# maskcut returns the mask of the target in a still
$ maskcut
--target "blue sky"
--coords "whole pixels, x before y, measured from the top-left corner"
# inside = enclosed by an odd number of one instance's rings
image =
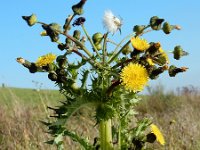
[[[117,1],[115,0],[88,0],[85,6],[85,12],[83,16],[86,17],[86,21],[85,25],[91,35],[96,32],[100,32],[104,33],[105,31],[102,24],[102,18],[105,10],[111,9],[114,14],[123,18],[122,35],[118,33],[109,38],[115,38],[118,42],[125,36],[132,32],[133,25],[141,25],[149,23],[149,18],[156,15],[173,24],[177,24],[182,27],[182,31],[173,31],[170,35],[166,35],[162,32],[151,32],[143,36],[149,41],[153,41],[157,42],[160,41],[164,50],[173,50],[174,46],[180,45],[191,54],[187,57],[183,57],[180,61],[173,60],[170,56],[171,64],[175,64],[180,67],[185,66],[189,67],[189,70],[185,73],[179,74],[174,78],[169,78],[167,72],[160,76],[158,80],[150,82],[150,85],[155,85],[161,83],[169,89],[189,85],[200,86],[200,72],[199,61],[200,51],[199,47],[200,39],[200,1],[196,0],[186,0],[166,1],[156,0],[152,1],[130,0]],[[0,66],[0,84],[4,83],[9,86],[18,87],[26,87],[31,88],[35,86],[32,80],[43,83],[43,88],[54,88],[54,83],[48,80],[47,75],[43,73],[31,74],[23,67],[16,62],[15,59],[20,56],[32,61],[36,61],[37,57],[50,52],[57,54],[57,55],[62,54],[57,48],[56,44],[50,42],[49,38],[45,37],[40,37],[40,33],[43,29],[39,26],[28,27],[26,23],[21,18],[21,16],[34,13],[38,16],[39,20],[48,23],[56,22],[63,25],[65,19],[71,12],[71,6],[79,1],[77,0],[50,0],[46,1],[26,0],[1,0],[0,15],[1,20],[0,31],[0,49],[1,53]]]

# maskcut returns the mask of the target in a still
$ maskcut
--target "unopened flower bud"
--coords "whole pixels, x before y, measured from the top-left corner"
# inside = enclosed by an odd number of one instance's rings
[[[81,33],[80,30],[75,30],[73,34],[73,37],[77,39],[78,40],[80,40]]]
[[[57,79],[57,82],[60,83],[64,83],[64,85],[67,81],[67,78],[65,76],[61,76],[59,75]]]
[[[86,1],[87,0],[81,0],[80,2],[72,6],[72,9],[75,15],[82,15],[84,12],[83,7]]]
[[[173,29],[171,25],[167,22],[166,21],[163,25],[162,29],[165,34],[167,34],[171,33],[172,29]]]
[[[126,44],[124,48],[123,46],[122,53],[122,54],[127,55],[131,53],[132,51],[132,49],[129,44],[127,46]]]
[[[147,133],[146,140],[146,141],[150,143],[154,143],[156,139],[156,137],[154,133],[149,133],[148,135]]]
[[[58,75],[65,75],[65,70],[63,69],[57,69],[56,72]]]
[[[135,31],[137,36],[138,35],[141,34],[144,30],[145,29],[145,25],[135,25],[133,29],[134,33]]]
[[[64,55],[59,55],[61,56],[58,56],[56,60],[57,62],[59,67],[64,69],[65,67],[66,69],[67,61],[66,57],[62,56]]]
[[[158,42],[156,43],[152,42],[151,44],[150,42],[150,46],[148,50],[146,51],[148,52],[152,55],[159,51],[159,49],[161,46],[162,45]]]
[[[96,44],[102,43],[101,42],[103,39],[103,35],[101,33],[97,32],[98,33],[95,33],[92,37],[93,42]]]
[[[29,26],[33,26],[36,22],[37,24],[37,16],[34,14],[30,15],[32,16],[22,16],[22,18],[26,21]]]
[[[171,65],[169,69],[169,76],[171,77],[175,77],[177,73],[183,72],[187,71],[188,68],[187,67],[183,67],[179,68],[173,65]]]
[[[180,56],[184,56],[188,55],[188,53],[184,51],[183,50],[180,45],[179,45],[175,47],[173,52],[174,56],[174,59],[178,60],[182,57]]]
[[[152,79],[155,79],[162,73],[166,70],[168,70],[168,66],[166,65],[161,67],[156,68],[153,70],[152,71],[149,77]]]
[[[53,71],[55,70],[55,66],[52,62],[51,64],[47,64],[47,65],[41,67],[42,69],[43,70],[44,70],[48,72]]]
[[[72,26],[78,26],[83,24],[86,20],[84,17],[80,17],[78,18],[73,22]]]
[[[39,70],[39,66],[38,68],[35,63],[31,63],[31,66],[28,68],[30,73],[35,73]]]
[[[38,71],[40,69],[42,69],[38,67],[34,64],[36,63],[32,63],[26,60],[21,57],[18,57],[16,60],[17,62],[21,64],[25,67],[28,68],[30,73],[34,73]]]
[[[52,81],[57,81],[57,77],[56,73],[52,72],[48,74],[48,78]]]
[[[152,16],[154,17],[151,17],[150,21],[150,25],[153,30],[160,30],[161,29],[161,25],[164,20],[165,19],[162,19],[156,16]]]
[[[61,28],[59,24],[55,23],[52,23],[48,25],[42,25],[43,29],[45,30],[47,34],[51,39],[52,42],[55,42],[59,40],[59,35],[61,31]]]
[[[58,45],[58,50],[59,48],[62,52],[66,47],[66,44],[61,43],[59,44]]]

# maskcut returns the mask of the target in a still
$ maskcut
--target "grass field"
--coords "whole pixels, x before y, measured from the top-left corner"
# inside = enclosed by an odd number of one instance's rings
[[[59,105],[59,102],[65,99],[58,91],[50,90],[42,90],[38,91],[30,89],[10,88],[0,88],[0,150],[41,150],[46,149],[50,150],[57,149],[44,143],[49,137],[45,132],[47,128],[38,121],[42,120],[46,120],[50,119],[51,110],[47,110],[47,106],[52,106]],[[153,122],[160,128],[164,135],[166,140],[166,146],[161,146],[157,143],[152,146],[152,149],[163,150],[200,150],[200,144],[200,94],[198,90],[192,86],[181,88],[175,92],[163,93],[164,89],[161,87],[149,88],[149,94],[144,96],[142,102],[136,108],[139,113],[136,118],[141,118],[145,116],[152,118]],[[70,122],[69,128],[84,136],[88,133],[90,137],[94,137],[98,130],[94,127],[95,123],[94,120],[89,120],[87,116],[91,114],[86,107],[86,110],[81,110],[79,115],[73,117]],[[66,138],[66,149],[78,149],[76,143]]]

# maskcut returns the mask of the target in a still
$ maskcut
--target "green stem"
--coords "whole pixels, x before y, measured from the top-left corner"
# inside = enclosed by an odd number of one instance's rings
[[[100,59],[100,56],[97,49],[92,40],[88,34],[86,29],[85,28],[83,24],[81,26],[84,32],[92,46],[94,50]]]
[[[119,51],[114,54],[113,52],[113,54],[109,61],[108,62],[109,64],[112,63],[112,62],[122,51],[129,43],[130,45],[130,39]]]
[[[124,45],[119,51],[118,48],[122,46],[121,45],[124,41],[132,36],[132,34],[127,36],[117,45],[117,46],[114,51],[108,62],[109,65],[121,52],[124,47]],[[130,43],[130,39],[128,42]],[[127,44],[126,42],[125,46]]]
[[[112,128],[111,119],[107,120],[104,120],[100,121],[100,126],[99,130],[100,134],[100,146],[102,150],[114,150],[113,144],[112,141]]]
[[[68,30],[67,30],[71,22],[76,15],[77,14],[73,14],[70,18],[70,21],[69,19],[66,25],[66,31],[65,29],[64,34],[67,34]]]
[[[121,123],[120,121],[118,132],[118,150],[121,150]]]
[[[103,60],[103,65],[105,65],[106,57],[107,54],[106,49],[106,45],[107,41],[108,31],[104,36],[103,49],[103,57],[102,62]]]

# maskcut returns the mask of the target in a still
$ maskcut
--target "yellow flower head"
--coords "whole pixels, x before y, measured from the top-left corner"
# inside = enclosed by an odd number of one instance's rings
[[[142,39],[138,37],[135,37],[131,38],[131,41],[132,45],[136,50],[141,51],[146,51],[150,46],[148,42],[144,39]]]
[[[127,90],[131,90],[131,91],[135,92],[143,90],[144,86],[147,85],[148,79],[148,73],[146,69],[141,65],[136,63],[136,64],[131,63],[129,64],[122,69],[120,76],[122,83]]]
[[[52,62],[56,59],[56,55],[55,55],[51,53],[44,55],[38,58],[38,59],[35,64],[36,64],[36,66],[40,67],[45,66],[49,64],[54,63]]]
[[[155,124],[151,124],[151,129],[152,133],[156,136],[156,140],[162,145],[166,144],[165,143],[165,140],[163,136],[163,135],[159,129]]]

